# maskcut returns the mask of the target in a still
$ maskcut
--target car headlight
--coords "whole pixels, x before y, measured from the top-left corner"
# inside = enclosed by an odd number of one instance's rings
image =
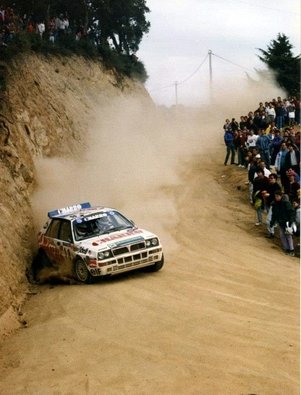
[[[151,238],[153,239],[149,239],[145,241],[145,244],[147,248],[153,247],[158,245],[159,243],[159,242],[158,238]]]
[[[108,250],[106,251],[98,252],[97,259],[100,260],[108,259],[108,258],[112,257],[112,254],[110,250]]]

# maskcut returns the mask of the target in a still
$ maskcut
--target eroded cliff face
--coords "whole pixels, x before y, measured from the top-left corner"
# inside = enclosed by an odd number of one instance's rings
[[[132,94],[139,95],[145,100],[151,101],[142,84],[128,79],[118,80],[113,72],[105,71],[101,64],[76,57],[66,58],[48,58],[32,55],[18,58],[11,66],[3,65],[6,69],[7,91],[1,96],[0,109],[0,278],[0,338],[19,325],[22,318],[19,310],[26,295],[30,290],[27,274],[31,264],[35,234],[30,199],[35,187],[35,159],[39,157],[70,157],[83,150],[85,146],[85,133],[94,116],[96,104],[98,113],[103,105],[113,97]]]

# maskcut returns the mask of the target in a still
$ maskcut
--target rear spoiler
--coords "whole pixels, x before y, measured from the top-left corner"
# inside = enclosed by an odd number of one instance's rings
[[[91,204],[88,202],[84,202],[86,203],[82,203],[54,210],[48,212],[48,217],[51,218],[69,215],[70,214],[81,210],[82,209],[91,208]]]

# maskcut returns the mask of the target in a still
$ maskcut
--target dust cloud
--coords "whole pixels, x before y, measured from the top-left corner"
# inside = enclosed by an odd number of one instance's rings
[[[85,140],[86,146],[80,156],[69,159],[54,158],[38,160],[36,164],[37,178],[37,188],[32,199],[32,205],[35,216],[36,232],[46,219],[47,211],[81,202],[89,201],[94,205],[100,205],[117,208],[138,225],[157,233],[168,248],[173,249],[177,247],[171,235],[171,230],[177,226],[177,209],[171,187],[178,186],[181,192],[181,184],[185,182],[182,171],[192,157],[205,155],[209,152],[214,153],[216,145],[223,145],[223,134],[222,127],[225,117],[238,117],[256,108],[259,101],[272,99],[282,93],[269,83],[251,88],[237,81],[229,81],[213,91],[213,102],[204,107],[186,108],[180,105],[172,108],[157,107],[151,102],[139,97],[117,97],[109,103],[95,103],[95,123],[89,126]]]

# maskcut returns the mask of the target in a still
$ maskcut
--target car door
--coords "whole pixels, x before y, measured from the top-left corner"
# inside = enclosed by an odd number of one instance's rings
[[[58,255],[60,263],[64,263],[67,264],[71,263],[73,259],[75,254],[74,249],[74,245],[72,233],[71,228],[71,222],[66,220],[62,220],[60,224],[58,237],[56,241],[55,240],[58,252]]]
[[[42,247],[46,252],[49,259],[54,267],[57,267],[61,265],[66,261],[72,260],[72,255],[70,251],[73,251],[73,240],[71,230],[71,225],[69,220],[59,219],[53,219],[45,234]]]

